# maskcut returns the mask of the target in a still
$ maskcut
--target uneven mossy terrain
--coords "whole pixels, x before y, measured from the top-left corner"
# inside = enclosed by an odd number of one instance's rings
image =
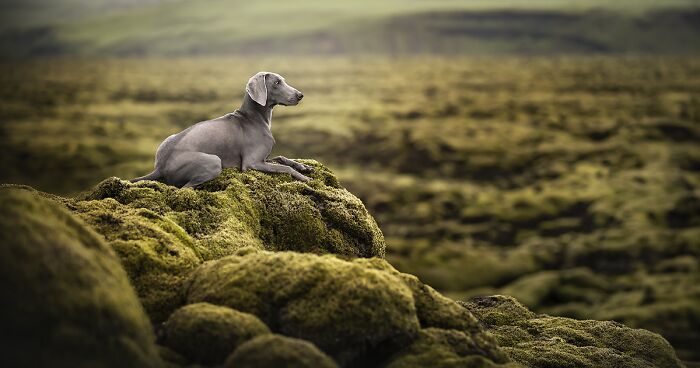
[[[576,320],[535,315],[510,297],[494,296],[489,304],[480,299],[462,304],[445,297],[412,275],[401,273],[383,259],[383,237],[359,200],[343,189],[327,169],[314,161],[304,161],[316,167],[311,183],[292,182],[289,177],[230,170],[198,189],[179,189],[153,182],[130,183],[113,177],[74,198],[62,198],[19,186],[0,186],[4,206],[2,210],[3,246],[10,273],[2,277],[18,289],[16,274],[27,275],[21,282],[29,290],[40,287],[49,295],[57,292],[64,303],[82,303],[85,310],[105,308],[116,316],[98,314],[55,315],[54,302],[38,302],[35,295],[25,301],[37,309],[34,315],[48,314],[57,324],[36,329],[43,334],[61,334],[65,324],[76,323],[90,333],[100,333],[113,340],[115,331],[126,336],[99,357],[109,367],[134,359],[128,366],[178,366],[272,367],[281,365],[331,367],[460,367],[575,366],[580,363],[598,367],[681,367],[673,349],[660,335],[610,322]],[[79,277],[91,269],[71,258],[53,256],[53,246],[96,248],[101,252],[88,258],[111,260],[103,272],[121,277],[119,284],[108,285],[110,278],[99,275],[89,277],[95,297],[83,298],[85,281]],[[316,233],[298,239],[308,241],[290,248],[286,237],[270,236],[270,228],[293,231],[284,227],[297,224],[300,214],[282,206],[300,202],[312,195],[317,211],[309,211],[306,221],[320,223]],[[101,340],[73,340],[72,360]],[[41,337],[29,336],[20,347],[27,357],[40,345]],[[53,223],[59,220],[71,226],[45,229],[41,223]],[[45,284],[41,274],[51,269],[56,280]],[[12,320],[23,311],[11,308],[2,316]],[[233,217],[243,225],[226,229]],[[49,358],[59,353],[49,349],[40,356]],[[216,252],[203,253],[203,249],[217,245]],[[93,324],[109,316],[109,324]],[[133,295],[139,295],[144,310]],[[77,361],[76,366],[94,363]],[[115,259],[116,253],[126,273]],[[16,256],[28,252],[32,257]],[[117,300],[109,295],[124,295]],[[224,240],[210,241],[220,235]],[[150,326],[144,311],[150,315]]]
[[[238,254],[205,264],[196,271],[187,286],[187,303],[209,302],[256,315],[275,332],[309,341],[332,357],[342,366],[378,366],[387,361],[406,344],[411,342],[424,328],[441,328],[462,336],[464,340],[463,355],[474,355],[499,364],[508,361],[490,336],[484,334],[478,322],[470,313],[455,302],[442,297],[419,282],[408,281],[387,263],[379,258],[344,261],[332,255],[320,256],[290,252],[268,252],[245,248]]]
[[[422,58],[389,59],[369,58],[262,58],[137,60],[42,60],[3,64],[0,115],[0,182],[27,184],[50,193],[76,194],[113,175],[129,179],[151,171],[154,152],[162,139],[198,121],[222,115],[238,107],[247,77],[262,69],[279,72],[307,96],[299,106],[275,108],[273,122],[276,153],[291,157],[313,157],[327,164],[350,191],[361,199],[387,238],[387,260],[401,272],[412,274],[456,301],[497,294],[512,295],[534,312],[581,319],[612,320],[657,332],[669,340],[684,361],[699,361],[700,329],[700,153],[700,63],[697,58],[648,57],[468,58]],[[137,268],[155,262],[165,277],[153,277],[152,292],[172,281],[181,282],[176,270],[193,268],[202,260],[225,255],[228,241],[256,248],[274,243],[290,249],[324,248],[317,243],[301,245],[255,220],[264,205],[247,191],[208,189],[194,197],[200,203],[231,196],[243,204],[249,196],[254,206],[210,206],[206,211],[188,209],[193,191],[178,192],[151,182],[124,189],[123,196],[149,192],[159,199],[119,205],[128,198],[101,200],[83,211],[121,217],[159,214],[162,220],[141,222],[139,233],[152,239],[140,244],[164,252],[174,246],[181,255],[136,264]],[[171,310],[180,296],[166,292],[146,308]],[[299,208],[310,209],[320,197],[304,194]],[[138,243],[137,239],[119,235],[111,245]],[[226,184],[253,189],[251,182]],[[307,190],[288,181],[288,190]],[[88,213],[81,217],[96,226]],[[112,179],[105,186],[124,182]]]
[[[498,342],[511,358],[529,367],[547,368],[553,366],[579,368],[588,367],[592,368],[608,366],[633,368],[638,367],[681,366],[669,343],[658,335],[645,330],[635,330],[616,322],[606,321],[578,320],[534,314],[512,297],[496,295],[496,296],[474,298],[471,302],[460,303],[473,312],[496,338]]]
[[[308,184],[303,184],[283,175],[273,176],[254,171],[242,172],[228,168],[220,176],[196,189],[180,189],[152,181],[133,184],[115,177],[104,180],[93,189],[70,199],[58,199],[104,237],[123,260],[123,264],[152,319],[159,322],[165,319],[182,300],[180,286],[189,273],[205,261],[225,257],[244,247],[279,251],[289,250],[322,254],[330,253],[343,257],[383,257],[385,252],[384,239],[373,218],[368,214],[361,201],[341,187],[334,175],[315,161],[303,161],[316,169],[312,176],[315,180]]]

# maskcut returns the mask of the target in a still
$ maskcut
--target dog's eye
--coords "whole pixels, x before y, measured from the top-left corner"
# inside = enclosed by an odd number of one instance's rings
[[[280,83],[280,81],[278,80],[274,82],[276,83],[274,84],[279,85]]]

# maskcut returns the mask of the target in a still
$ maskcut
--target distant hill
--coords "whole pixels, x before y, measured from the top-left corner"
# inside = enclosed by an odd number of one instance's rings
[[[11,58],[57,55],[104,56],[179,56],[204,55],[279,54],[544,54],[580,53],[609,54],[694,54],[700,52],[700,0],[670,0],[662,2],[647,0],[621,0],[611,5],[601,0],[581,1],[545,0],[523,1],[507,0],[435,1],[363,0],[339,3],[319,0],[284,2],[266,1],[214,0],[185,1],[181,0],[0,0],[0,57]]]

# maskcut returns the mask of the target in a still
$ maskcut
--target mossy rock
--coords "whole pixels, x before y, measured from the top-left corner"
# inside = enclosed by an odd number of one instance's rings
[[[531,309],[547,314],[580,319],[613,320],[634,328],[644,328],[660,334],[670,342],[681,359],[693,361],[695,357],[700,356],[696,347],[700,341],[700,276],[697,270],[697,258],[688,256],[681,256],[661,261],[652,269],[639,267],[636,272],[620,275],[607,275],[582,267],[559,270],[541,271],[524,276],[497,290],[498,294],[511,295]]]
[[[173,221],[148,209],[125,206],[110,197],[102,200],[76,201],[67,205],[94,229],[105,237],[119,257],[147,311],[155,322],[161,321],[167,317],[171,311],[181,305],[182,301],[179,290],[181,284],[186,278],[188,273],[202,262],[195,250],[192,239]]]
[[[386,368],[402,368],[425,367],[443,368],[482,367],[521,367],[513,363],[497,364],[481,355],[474,355],[474,349],[479,349],[479,345],[470,335],[460,331],[435,328],[427,328],[420,331],[418,338],[390,361]]]
[[[336,177],[324,166],[313,160],[298,160],[314,168],[314,172],[310,175],[312,181],[305,183],[294,180],[288,175],[271,175],[252,170],[241,173],[234,169],[225,169],[219,177],[202,185],[202,190],[217,190],[236,181],[244,183],[250,197],[255,204],[259,214],[260,236],[267,250],[291,250],[301,252],[311,252],[319,254],[329,253],[347,257],[385,257],[385,244],[383,236],[373,217],[369,214],[361,201],[342,187]]]
[[[174,312],[164,325],[164,332],[161,343],[181,354],[192,362],[210,365],[221,364],[234,349],[246,341],[259,335],[270,333],[266,325],[253,315],[241,312],[225,307],[212,305],[207,303],[197,303],[182,307]]]
[[[670,344],[661,336],[646,330],[629,328],[619,323],[610,321],[579,320],[534,314],[512,297],[498,295],[487,297],[480,297],[462,304],[487,326],[488,330],[495,336],[499,344],[514,361],[530,367],[589,367],[593,368],[616,367],[683,367]]]
[[[384,361],[415,339],[422,328],[437,326],[458,331],[473,342],[468,352],[496,362],[506,362],[507,358],[492,338],[485,334],[472,314],[454,302],[425,287],[418,280],[405,277],[381,259],[360,259],[346,261],[330,255],[321,256],[289,252],[272,252],[248,250],[239,254],[205,264],[196,271],[187,287],[187,302],[206,302],[225,306],[257,315],[275,332],[310,341],[343,365],[372,365]]]
[[[399,279],[385,272],[365,268],[360,265],[342,260],[330,255],[320,256],[290,252],[249,251],[240,256],[233,256],[205,264],[198,269],[188,286],[187,302],[206,302],[222,305],[258,316],[275,332],[310,341],[342,363],[354,359],[362,353],[388,341],[412,338],[420,328],[411,292]]]
[[[235,351],[226,361],[224,368],[276,368],[280,367],[293,368],[337,368],[338,366],[333,360],[311,343],[300,339],[292,338],[274,334],[267,334],[250,340],[238,347]]]
[[[373,259],[358,259],[353,262],[397,276],[411,291],[416,309],[416,314],[423,329],[428,329],[434,328],[459,333],[474,341],[470,346],[479,346],[471,351],[472,355],[477,349],[483,355],[497,362],[506,362],[508,359],[498,346],[495,340],[489,334],[485,334],[482,328],[481,323],[472,313],[456,302],[442,295],[431,287],[423,283],[415,276],[399,272],[384,259],[371,258]],[[421,334],[425,337],[425,330]]]
[[[342,188],[333,174],[316,161],[303,160],[315,169],[310,182],[302,183],[294,180],[288,175],[271,175],[252,170],[244,172],[234,169],[225,169],[220,176],[196,189],[180,189],[153,181],[132,183],[115,178],[106,179],[94,188],[72,199],[56,198],[104,236],[120,257],[127,272],[150,317],[156,322],[164,321],[172,311],[183,304],[181,285],[187,275],[204,261],[216,259],[235,253],[238,249],[245,248],[336,254],[343,257],[384,257],[385,245],[381,231],[360,200]]]
[[[3,366],[42,367],[158,367],[163,364],[158,355],[150,323],[115,254],[101,237],[59,205],[24,189],[0,188],[0,290],[3,302],[0,308],[0,316],[2,320]]]

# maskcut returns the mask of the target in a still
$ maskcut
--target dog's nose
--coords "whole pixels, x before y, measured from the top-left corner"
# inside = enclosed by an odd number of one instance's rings
[[[304,96],[301,92],[298,92],[297,95],[298,100],[302,100]]]

